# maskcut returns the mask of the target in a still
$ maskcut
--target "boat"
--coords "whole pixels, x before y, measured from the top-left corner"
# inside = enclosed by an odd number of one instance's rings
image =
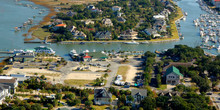
[[[139,43],[133,40],[130,42],[125,42],[125,44],[133,44],[138,45]]]
[[[184,15],[187,16],[189,14],[186,12],[184,12]]]
[[[220,44],[216,49],[219,51],[220,51]]]
[[[72,49],[74,50],[71,50],[69,54],[71,57],[78,56],[77,52],[75,51],[77,50]]]
[[[81,45],[82,45],[86,44],[83,42],[78,43]]]
[[[24,53],[24,50],[20,49],[16,50],[18,49],[14,49],[13,52],[14,54],[19,53]]]
[[[140,44],[149,44],[149,42],[147,41],[143,41],[145,42],[140,42]]]
[[[34,52],[39,53],[44,53],[51,54],[55,54],[55,51],[48,47],[44,46],[40,46],[35,48],[36,51]]]

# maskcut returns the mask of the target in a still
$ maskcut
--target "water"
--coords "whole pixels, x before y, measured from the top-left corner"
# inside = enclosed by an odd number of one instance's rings
[[[135,45],[129,45],[117,43],[105,44],[88,43],[84,45],[70,44],[56,44],[46,45],[48,46],[55,50],[57,54],[65,58],[66,59],[71,59],[68,55],[69,51],[73,49],[77,50],[77,52],[79,52],[87,49],[91,51],[96,50],[96,51],[109,50],[115,50],[115,51],[119,50],[126,51],[130,50],[137,51],[150,51],[161,50],[165,49],[172,48],[177,44],[184,44],[193,47],[200,45],[201,41],[201,37],[200,39],[199,34],[198,28],[194,28],[193,20],[199,17],[200,15],[201,14],[206,13],[199,8],[199,4],[197,4],[195,0],[183,0],[176,3],[180,6],[183,10],[187,12],[188,14],[186,21],[182,21],[180,22],[181,26],[181,32],[184,36],[184,40],[168,42],[159,43],[155,43]],[[19,32],[14,33],[14,27],[20,26],[24,22],[35,15],[37,15],[35,20],[34,18],[34,23],[39,23],[39,21],[49,12],[47,11],[41,15],[38,14],[39,10],[42,9],[47,9],[43,7],[36,5],[34,5],[40,8],[38,9],[33,9],[29,7],[24,7],[20,5],[17,5],[15,1],[13,0],[1,0],[0,3],[0,38],[1,38],[0,42],[1,46],[0,45],[0,50],[17,49],[33,48],[37,46],[43,45],[45,44],[24,44],[23,42],[25,37],[21,35],[28,32],[26,30]],[[209,52],[213,54],[219,54],[214,48],[213,50],[209,50],[206,52]],[[22,3],[33,4],[32,2],[26,1],[22,1],[18,3]]]

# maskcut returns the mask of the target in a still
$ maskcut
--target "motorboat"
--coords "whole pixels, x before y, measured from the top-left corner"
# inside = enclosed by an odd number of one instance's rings
[[[125,42],[125,44],[133,44],[138,45],[139,43],[133,40],[130,42]]]

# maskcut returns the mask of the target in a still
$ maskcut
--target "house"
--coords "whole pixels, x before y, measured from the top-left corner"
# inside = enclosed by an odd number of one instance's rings
[[[157,33],[157,30],[150,28],[146,29],[144,31],[146,34],[151,36],[152,34],[154,38],[158,37],[162,36],[161,35]]]
[[[3,99],[4,101],[6,96],[10,96],[10,91],[11,89],[9,85],[1,84],[0,85],[0,105],[1,105],[3,101]]]
[[[106,18],[102,20],[102,23],[106,26],[113,26],[113,24],[111,20],[111,19]]]
[[[66,15],[72,17],[78,14],[77,13],[77,12],[68,11],[66,14],[68,14]]]
[[[68,26],[67,29],[71,32],[75,31],[77,28],[78,27],[72,26]]]
[[[155,29],[159,32],[167,32],[166,28],[167,30],[167,25],[165,20],[156,20],[154,24],[153,29]]]
[[[24,74],[10,74],[10,76],[17,79],[18,81],[18,83],[22,83],[26,80],[30,78],[31,77],[29,77]]]
[[[33,61],[34,61],[35,57],[35,54],[33,53],[16,53],[13,57],[13,61],[20,62]]]
[[[53,29],[55,31],[63,27],[64,28],[66,28],[67,25],[65,24],[58,24],[54,26]]]
[[[131,91],[131,95],[134,99],[134,101],[132,102],[128,100],[126,100],[127,103],[140,104],[141,101],[146,97],[147,97],[147,90],[145,89],[132,89]]]
[[[95,22],[89,19],[85,21],[85,25],[94,24]]]
[[[88,8],[87,9],[91,10],[96,8],[95,7],[94,5],[90,5],[86,7]]]
[[[157,14],[159,15],[155,15],[152,17],[156,20],[162,20],[160,19],[164,20],[167,18],[163,15]]]
[[[92,57],[92,61],[95,61],[100,60],[98,61],[108,59],[108,57],[105,53],[101,52],[89,52],[88,55]]]
[[[93,9],[90,11],[100,14],[102,14],[102,10],[101,10],[97,8],[98,9]]]
[[[212,4],[215,6],[217,7],[215,8],[220,8],[220,0],[212,0]]]
[[[166,72],[164,76],[163,76],[166,80],[166,84],[170,84],[175,85],[179,84],[181,79],[183,79],[183,75],[178,71],[180,70],[173,66],[169,68],[166,70]]]
[[[168,18],[168,17],[171,13],[168,9],[164,9],[161,13],[160,11],[160,15],[162,15],[166,17],[167,20]]]
[[[118,6],[113,6],[112,9],[114,11],[120,11],[122,8]]]
[[[132,30],[134,29],[128,29],[130,30],[123,31],[120,35],[120,39],[126,40],[131,39],[137,39],[138,32],[134,31]]]
[[[121,17],[123,13],[117,11],[116,13],[115,11],[115,15],[118,17]]]
[[[104,32],[97,32],[95,36],[96,39],[103,40],[111,40],[112,39],[112,35],[111,32],[107,31],[102,31]]]
[[[95,89],[94,92],[94,103],[97,105],[111,104],[111,102],[112,94],[107,91],[107,90],[103,88],[101,89]]]
[[[55,54],[55,51],[48,47],[44,46],[40,46],[35,48],[36,51],[34,52],[39,53],[51,54]]]
[[[56,25],[59,24],[63,24],[63,20],[59,19],[55,19],[52,24]]]
[[[73,38],[74,39],[86,39],[87,35],[86,37],[86,33],[85,35],[82,31],[74,30],[73,32],[72,30]]]
[[[118,17],[117,20],[117,21],[121,23],[125,23],[126,21],[127,20],[122,17]]]
[[[16,78],[5,76],[0,76],[0,84],[8,85],[9,86],[13,89],[17,87],[18,85],[18,80]]]

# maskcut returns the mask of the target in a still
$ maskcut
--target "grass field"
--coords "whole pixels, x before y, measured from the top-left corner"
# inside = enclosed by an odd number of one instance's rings
[[[104,110],[110,106],[103,105],[101,106],[93,105],[92,107],[96,109],[94,110]]]
[[[165,84],[164,84],[160,86],[161,87],[156,89],[160,90],[164,90],[167,89],[167,85]]]
[[[32,35],[40,39],[41,40],[45,40],[43,39],[51,34],[50,32],[46,32],[46,30],[42,28],[39,28],[33,32]]]
[[[93,83],[93,80],[82,80],[70,79],[66,79],[68,80],[64,80],[64,83],[71,86],[73,85],[78,86],[84,86],[84,85]]]
[[[128,71],[130,68],[129,66],[121,66],[118,68],[117,75],[122,75],[123,79],[123,81],[125,81]]]

